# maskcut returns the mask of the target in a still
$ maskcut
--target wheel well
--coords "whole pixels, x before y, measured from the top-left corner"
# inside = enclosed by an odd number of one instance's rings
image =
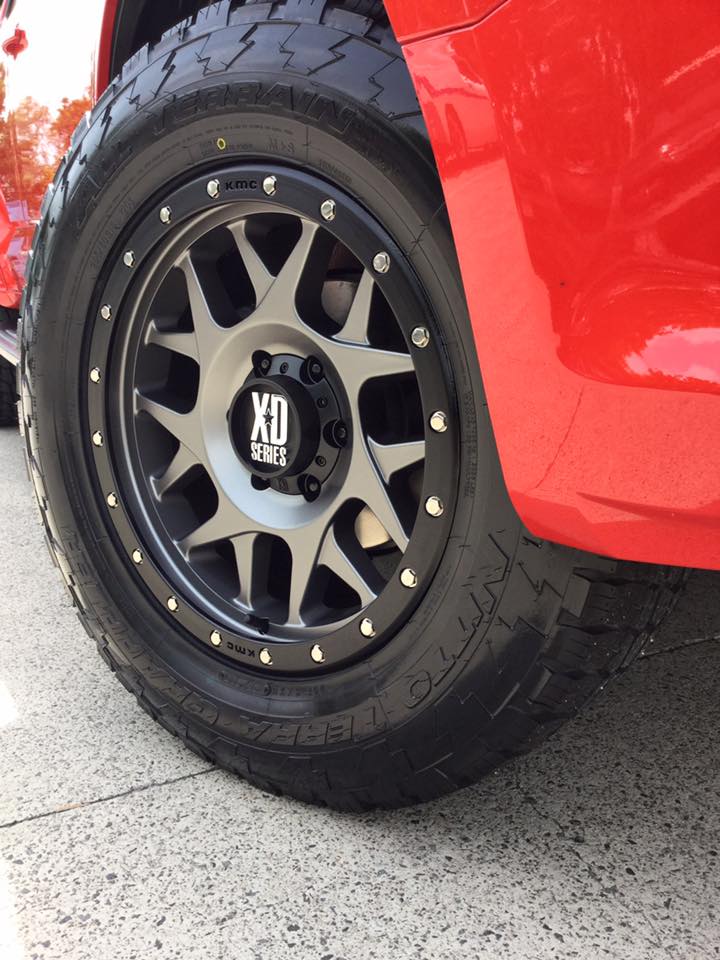
[[[165,31],[209,5],[208,0],[165,0],[161,4],[155,0],[119,0],[113,40],[110,77],[116,76],[126,61],[146,44],[156,42]],[[343,7],[370,17],[374,20],[385,20],[384,2],[380,0],[331,0],[329,5]],[[236,0],[236,5],[240,6],[245,0]]]
[[[208,5],[207,0],[165,0],[161,4],[155,0],[119,0],[114,33],[110,73],[111,77],[118,74],[122,66],[130,57],[147,43],[157,41],[165,31],[182,20]]]

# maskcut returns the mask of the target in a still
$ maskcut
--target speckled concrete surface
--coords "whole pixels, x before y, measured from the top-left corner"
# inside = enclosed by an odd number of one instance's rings
[[[720,643],[706,639],[720,632],[719,577],[695,574],[682,605],[642,662],[608,689],[591,709],[536,754],[506,767],[479,787],[420,809],[353,819],[265,796],[197,761],[142,715],[98,660],[72,612],[47,557],[30,499],[16,435],[0,429],[0,565],[18,584],[0,597],[0,952],[2,960],[171,958],[221,960],[417,960],[593,958],[702,960],[720,957]]]

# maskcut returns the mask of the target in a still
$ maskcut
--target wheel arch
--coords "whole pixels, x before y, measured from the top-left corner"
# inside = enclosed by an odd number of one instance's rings
[[[106,27],[104,31],[103,44],[107,51],[104,67],[105,84],[118,73],[124,62],[147,43],[155,42],[167,30],[207,6],[207,0],[171,0],[160,5],[152,0],[106,0]],[[466,19],[465,5],[458,0],[449,5],[445,3],[440,20],[431,0],[418,4],[407,5],[395,0],[350,0],[344,5],[349,9],[377,18],[387,16],[399,40],[413,38],[438,28],[447,29]],[[492,0],[481,0],[485,7]],[[341,5],[330,0],[329,5]]]

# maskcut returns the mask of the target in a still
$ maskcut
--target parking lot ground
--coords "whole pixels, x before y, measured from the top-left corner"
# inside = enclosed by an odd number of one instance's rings
[[[0,959],[120,960],[151,957],[214,960],[436,960],[582,958],[705,960],[720,957],[720,682],[720,575],[694,573],[680,605],[641,661],[604,691],[592,706],[537,753],[509,764],[475,788],[421,808],[360,816],[341,815],[265,795],[195,758],[144,715],[104,666],[78,622],[46,552],[15,431],[0,430],[0,847]]]

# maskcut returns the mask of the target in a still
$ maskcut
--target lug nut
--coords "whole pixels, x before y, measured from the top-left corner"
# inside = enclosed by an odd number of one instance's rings
[[[166,206],[161,209],[159,215],[160,219],[163,224],[170,224],[172,217],[172,212],[170,206]]]
[[[267,648],[262,648],[259,654],[259,660],[263,665],[268,666],[272,664],[273,662],[272,656],[270,652]]]
[[[125,265],[129,268],[134,267],[135,263],[135,256],[133,251],[127,251],[123,257],[123,261]]]
[[[101,372],[98,367],[94,367],[90,372],[90,379],[92,383],[96,384],[100,382],[102,378]]]
[[[220,191],[220,182],[216,179],[211,179],[207,184],[206,189],[209,196],[213,199],[218,198]]]
[[[376,634],[374,624],[372,620],[368,618],[364,618],[360,623],[359,628],[362,635],[366,638],[373,638]]]
[[[113,492],[107,495],[106,501],[108,505],[111,509],[116,509],[119,504],[119,500],[116,494]]]
[[[404,568],[400,575],[400,580],[403,586],[409,589],[415,588],[418,583],[418,578],[416,572],[410,568]]]
[[[271,367],[272,361],[271,357],[266,353],[259,351],[253,355],[253,363],[257,376],[265,376],[269,371]]]
[[[327,221],[333,221],[336,216],[336,205],[335,201],[331,199],[327,199],[322,203],[320,208],[322,217]]]
[[[316,643],[312,648],[310,654],[311,657],[314,662],[320,664],[325,661],[325,656],[324,652],[321,647]]]
[[[441,516],[444,512],[444,505],[441,499],[436,496],[432,496],[427,499],[425,506],[426,512],[431,516],[436,518]]]
[[[167,606],[170,611],[174,613],[178,611],[179,607],[179,602],[175,596],[170,596],[167,601]]]
[[[448,422],[447,415],[441,411],[435,411],[430,418],[430,426],[433,431],[439,433],[444,433],[448,428]]]
[[[213,645],[217,647],[221,645],[222,641],[222,636],[219,631],[213,630],[210,635],[210,640]]]
[[[373,265],[375,271],[381,274],[386,274],[390,270],[391,258],[387,252],[382,251],[374,256]]]
[[[315,358],[310,358],[307,362],[306,368],[308,377],[313,383],[317,383],[321,381],[323,377],[323,368],[321,362]]]
[[[314,476],[307,476],[300,479],[300,487],[306,500],[311,502],[318,498],[321,488],[321,484]]]
[[[277,178],[273,175],[269,175],[264,179],[263,184],[263,189],[267,196],[271,196],[275,195],[277,191]]]
[[[110,305],[106,304],[100,308],[100,314],[103,320],[108,321],[112,318],[112,309]]]
[[[104,443],[104,439],[103,435],[101,431],[97,431],[92,434],[92,443],[97,447],[102,447]]]
[[[427,347],[430,341],[430,335],[428,329],[420,326],[413,329],[411,336],[411,339],[414,346],[421,349]]]
[[[333,423],[330,432],[330,438],[333,445],[338,448],[343,448],[346,444],[348,440],[348,429],[346,425],[343,421],[339,420]]]
[[[144,562],[144,558],[142,553],[139,549],[135,549],[132,554],[132,560],[136,565],[140,565]]]

